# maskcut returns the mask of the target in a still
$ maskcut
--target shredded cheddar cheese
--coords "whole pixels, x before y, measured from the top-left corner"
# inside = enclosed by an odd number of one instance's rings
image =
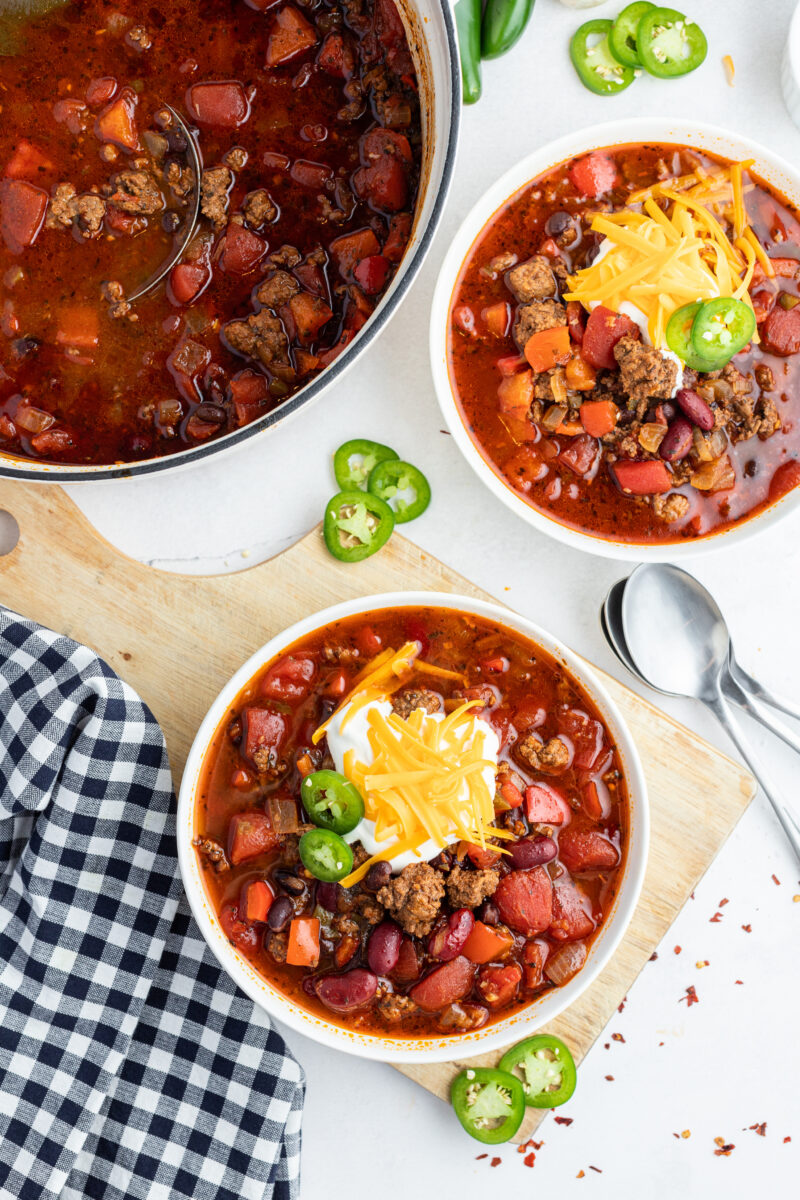
[[[744,172],[751,164],[750,160],[710,173],[698,165],[694,172],[660,182],[631,195],[628,206],[621,211],[595,214],[590,228],[607,240],[602,257],[570,277],[565,300],[581,302],[588,311],[597,303],[618,312],[627,301],[645,314],[650,342],[659,349],[666,348],[666,326],[673,312],[687,303],[729,296],[751,303],[748,290],[757,260],[768,275],[774,273],[768,257],[748,222],[745,196],[752,185],[746,185]],[[725,224],[732,229],[732,238],[726,233]]]

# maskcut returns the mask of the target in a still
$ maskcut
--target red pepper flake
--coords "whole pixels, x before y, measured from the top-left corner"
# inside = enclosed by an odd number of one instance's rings
[[[535,1160],[535,1154],[532,1150],[530,1153],[526,1155],[523,1161],[525,1166],[531,1168],[534,1166]]]
[[[719,901],[718,906],[720,908],[728,904],[729,903],[729,899],[728,898],[724,898]]]
[[[656,961],[658,958],[658,953],[654,951],[651,955],[649,961]]]
[[[572,1124],[574,1119],[572,1118],[561,1116],[555,1116],[554,1119],[555,1123],[563,1125],[568,1126]]]
[[[491,1159],[490,1166],[492,1167],[496,1167],[501,1164],[503,1158],[496,1156]]]
[[[665,1043],[662,1041],[663,1042],[659,1042],[658,1045],[660,1047],[664,1046]]]
[[[678,1133],[674,1132],[673,1132],[672,1136],[677,1139],[680,1140],[680,1136]]]
[[[612,1033],[611,1037],[613,1041],[619,1042],[621,1043],[625,1043],[625,1037],[620,1033]]]
[[[615,1076],[611,1075],[607,1075],[604,1077],[606,1081],[614,1081]]]
[[[790,1143],[792,1140],[791,1136],[787,1136],[783,1138],[783,1144]]]
[[[617,1011],[620,1013],[622,1013],[624,1009],[627,1002],[627,996],[625,996],[619,1005]]]
[[[718,923],[722,918],[722,913],[718,911],[710,919],[709,923]]]
[[[577,1175],[576,1178],[580,1179],[585,1177],[585,1172],[582,1170],[580,1170]]]
[[[749,933],[752,932],[752,928],[751,924],[745,924],[740,927],[744,930]]]
[[[682,951],[682,947],[680,945],[676,945],[674,948],[674,953],[675,955],[679,955]]]
[[[738,979],[734,981],[736,985],[743,985],[743,981],[739,979]]]
[[[717,1148],[713,1151],[715,1156],[729,1156],[735,1147],[735,1144],[731,1143],[726,1143],[723,1138],[719,1137],[714,1139]]]
[[[479,1161],[487,1158],[488,1157],[488,1153],[483,1153],[476,1156],[476,1161]]]
[[[773,873],[771,877],[774,883],[778,886],[780,886],[780,880],[778,879],[774,873]]]
[[[610,1047],[610,1043],[604,1043],[604,1049],[608,1050]]]
[[[601,1169],[591,1165],[590,1164],[589,1168],[597,1173],[602,1173]]]
[[[766,1136],[766,1132],[767,1122],[761,1123],[756,1123],[747,1128],[751,1129],[749,1130],[755,1131],[758,1135],[763,1137]]]
[[[679,1003],[686,999],[687,1007],[691,1007],[692,1004],[699,1003],[699,998],[697,995],[694,985],[691,985],[686,988],[686,995],[680,998]]]

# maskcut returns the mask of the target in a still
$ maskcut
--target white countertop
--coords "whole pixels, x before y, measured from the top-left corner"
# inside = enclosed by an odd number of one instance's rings
[[[800,1165],[800,1040],[798,1033],[800,871],[765,800],[758,797],[629,995],[629,999],[581,1066],[577,1095],[561,1112],[572,1125],[543,1122],[533,1172],[513,1146],[496,1150],[502,1162],[494,1171],[446,1106],[386,1066],[347,1058],[290,1033],[287,1038],[307,1072],[303,1197],[404,1200],[411,1186],[417,1195],[483,1199],[492,1184],[518,1196],[557,1188],[562,1196],[629,1197],[644,1192],[656,1198],[796,1194]],[[667,84],[644,78],[615,100],[596,98],[580,86],[567,59],[568,36],[588,16],[615,16],[625,0],[613,0],[586,14],[564,8],[553,0],[538,0],[530,28],[509,57],[484,67],[484,99],[464,114],[460,158],[446,214],[419,280],[372,352],[316,408],[252,446],[175,476],[69,490],[103,535],[132,556],[183,572],[242,569],[287,547],[318,520],[332,489],[329,455],[345,438],[366,435],[391,444],[427,471],[435,496],[427,514],[403,533],[621,679],[624,675],[599,633],[598,607],[610,583],[625,573],[624,565],[578,554],[532,531],[481,487],[446,434],[432,388],[427,357],[427,318],[433,282],[449,238],[474,201],[497,175],[534,147],[583,124],[646,113],[702,118],[747,133],[790,158],[800,159],[800,133],[789,121],[778,89],[780,60],[794,0],[693,0],[689,12],[709,34],[709,59],[695,75]],[[731,625],[742,663],[777,689],[800,696],[800,626],[797,615],[800,572],[799,513],[744,547],[701,557],[689,566],[714,591]],[[780,743],[758,738],[772,775],[797,801],[797,763]],[[664,700],[663,707],[724,747],[725,736],[697,706]],[[736,65],[735,88],[728,87],[720,59],[730,52]],[[730,1157],[714,1156],[716,1136],[736,1145]],[[690,1008],[680,1000],[693,984],[700,1002]],[[765,1137],[748,1127],[766,1122]]]

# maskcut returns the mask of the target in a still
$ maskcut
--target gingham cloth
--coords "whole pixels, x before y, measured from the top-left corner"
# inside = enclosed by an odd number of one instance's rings
[[[292,1200],[299,1195],[299,1146],[304,1083],[302,1072],[271,1025],[222,973],[193,923],[177,872],[173,786],[159,725],[141,701],[92,651],[0,608],[0,1199],[203,1200]]]

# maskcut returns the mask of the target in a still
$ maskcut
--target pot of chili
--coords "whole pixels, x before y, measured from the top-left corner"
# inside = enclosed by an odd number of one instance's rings
[[[607,557],[664,560],[730,545],[764,529],[800,504],[800,173],[773,153],[743,137],[699,123],[644,118],[621,121],[572,134],[524,159],[493,186],[476,206],[451,244],[435,293],[430,344],[437,395],[453,436],[481,479],[527,523],[569,545]]]
[[[319,1041],[358,1055],[392,1061],[433,1061],[486,1051],[530,1035],[576,999],[608,961],[631,918],[643,877],[649,835],[646,790],[636,749],[614,704],[587,666],[532,623],[496,605],[460,596],[422,592],[389,594],[349,601],[306,618],[268,642],[231,678],[206,715],[188,757],[178,805],[179,861],[188,898],[208,944],[235,982],[269,1013]]]
[[[0,50],[5,98],[0,143],[0,474],[37,480],[72,481],[141,475],[192,463],[257,436],[311,405],[363,352],[397,308],[424,258],[441,214],[453,167],[460,108],[457,49],[451,8],[418,0],[367,0],[358,6],[327,0],[300,7],[287,0],[189,0],[140,6],[124,0],[111,9],[99,0],[41,0],[0,8]]]

